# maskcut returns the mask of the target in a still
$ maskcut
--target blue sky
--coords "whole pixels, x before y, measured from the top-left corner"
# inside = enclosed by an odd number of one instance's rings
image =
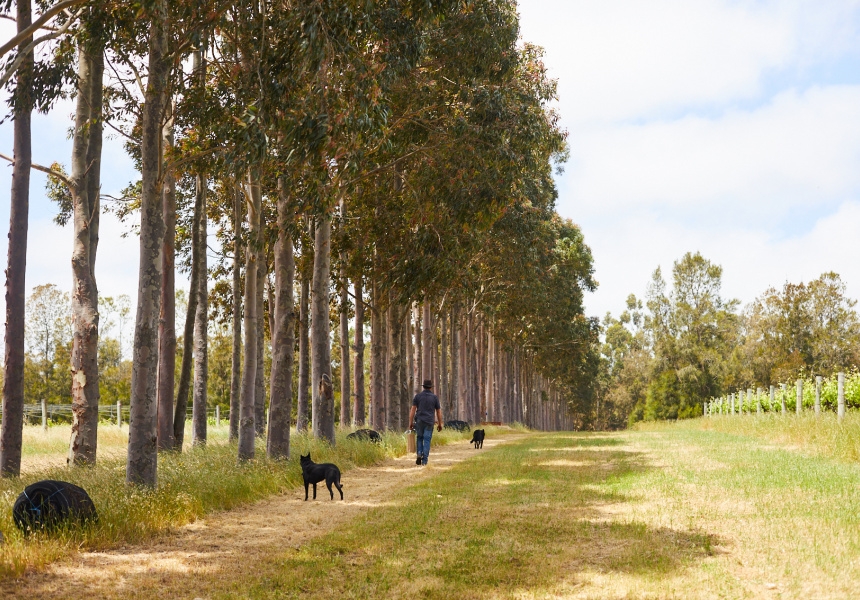
[[[545,48],[545,63],[559,83],[559,110],[570,136],[571,158],[559,180],[559,212],[579,223],[593,251],[599,290],[587,297],[587,314],[618,313],[628,293],[643,294],[652,271],[660,264],[666,273],[686,251],[698,251],[724,267],[724,293],[745,302],[786,281],[806,281],[832,269],[842,275],[853,298],[860,297],[860,94],[860,1],[626,0],[520,0],[522,38]],[[69,289],[71,230],[53,225],[54,208],[44,197],[44,176],[33,172],[27,287],[50,282]],[[136,294],[137,239],[120,237],[126,227],[104,216],[97,275],[103,295]],[[71,150],[67,135],[73,105],[64,102],[48,115],[34,118],[34,161],[49,165],[55,159],[68,165]],[[119,140],[106,141],[102,191],[114,195],[136,176]],[[10,168],[0,165],[0,230],[7,227]],[[11,126],[0,125],[0,152],[12,154]],[[0,39],[9,36],[9,24],[0,23]],[[6,258],[6,235],[1,235],[0,252]]]
[[[637,1],[521,0],[520,5],[522,38],[545,48],[549,73],[559,81],[561,119],[570,134],[571,160],[559,182],[559,211],[579,224],[593,250],[600,289],[586,300],[589,315],[621,311],[627,293],[643,294],[652,271],[660,264],[665,272],[687,251],[698,251],[724,267],[724,294],[748,302],[772,285],[811,279],[830,269],[842,274],[852,297],[860,296],[860,241],[860,51],[860,1],[838,1]]]

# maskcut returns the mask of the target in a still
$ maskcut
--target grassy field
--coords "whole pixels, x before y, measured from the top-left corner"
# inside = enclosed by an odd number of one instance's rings
[[[164,454],[159,457],[159,486],[153,491],[129,488],[125,483],[125,460],[128,430],[109,425],[101,427],[99,435],[99,459],[97,467],[69,469],[65,466],[70,426],[50,427],[47,432],[36,426],[25,428],[21,479],[0,479],[0,531],[6,542],[0,545],[0,578],[19,575],[28,568],[39,568],[80,548],[93,549],[106,548],[121,543],[136,543],[191,522],[214,510],[230,509],[301,485],[298,455],[310,451],[316,462],[335,461],[345,471],[353,467],[375,464],[387,457],[405,453],[405,439],[402,434],[385,433],[381,445],[347,440],[348,430],[338,431],[336,448],[292,431],[290,460],[273,462],[266,459],[264,442],[259,440],[256,450],[257,460],[237,466],[235,445],[227,443],[228,431],[226,424],[219,427],[210,426],[207,447],[190,449],[181,454]],[[11,506],[26,485],[42,479],[58,479],[75,483],[88,491],[99,511],[99,524],[80,530],[24,538],[12,521]],[[435,445],[463,439],[464,434],[446,431],[433,437]]]
[[[282,598],[351,598],[415,596],[425,598],[860,598],[860,466],[811,456],[746,437],[675,426],[649,432],[639,431],[608,434],[535,434],[483,454],[402,493],[389,506],[373,510],[348,527],[295,550],[287,550],[256,566],[253,575],[233,580],[219,597]]]
[[[817,429],[824,421],[807,420],[807,433],[801,436],[802,421],[774,417],[768,428],[745,419],[702,419],[673,424],[651,425],[621,433],[531,433],[489,450],[474,452],[467,460],[402,489],[380,506],[368,508],[346,525],[297,547],[275,547],[242,571],[211,572],[213,598],[366,598],[370,597],[627,599],[634,598],[761,598],[836,599],[860,597],[860,465],[845,454],[853,421],[846,421],[847,433],[829,437]],[[95,531],[79,540],[92,547],[126,537],[141,540],[218,504],[247,501],[297,482],[298,469],[259,461],[249,468],[254,472],[236,476],[230,446],[214,444],[204,452],[193,451],[166,464],[160,490],[143,499],[130,495],[107,513],[109,522],[130,522],[111,513],[132,510],[139,500],[152,510],[165,501],[191,506],[178,516],[167,515],[144,531]],[[13,542],[18,551],[69,553],[69,542]],[[203,483],[228,476],[224,492],[194,490]],[[265,491],[247,491],[242,482],[268,483]],[[189,480],[189,473],[208,473],[215,473]],[[353,464],[376,458],[356,456]],[[104,490],[124,490],[121,483]],[[344,442],[338,452],[350,452]]]

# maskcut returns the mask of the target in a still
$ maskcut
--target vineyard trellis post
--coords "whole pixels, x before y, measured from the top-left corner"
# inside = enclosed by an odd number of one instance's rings
[[[770,395],[769,394],[770,405],[770,409],[772,412],[775,402],[775,387],[774,385],[770,385],[769,389]]]
[[[756,389],[756,408],[757,414],[761,415],[762,409],[762,405],[761,398],[763,391],[760,387]]]
[[[783,415],[787,412],[786,402],[787,390],[787,384],[782,383],[781,386],[781,411]]]
[[[845,377],[843,372],[839,372],[837,377],[838,385],[838,418],[840,421],[844,419],[845,415],[846,406],[845,405]]]
[[[819,415],[821,411],[821,398],[822,380],[822,376],[815,376],[815,382],[816,386],[815,391],[815,400],[814,411],[816,415]]]
[[[796,414],[800,416],[802,409],[803,387],[803,379],[798,379],[796,383]]]

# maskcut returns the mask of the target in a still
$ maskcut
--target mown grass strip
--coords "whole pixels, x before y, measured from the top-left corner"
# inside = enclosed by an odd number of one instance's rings
[[[629,500],[625,495],[606,490],[608,481],[638,480],[648,468],[640,454],[621,447],[617,438],[569,434],[536,434],[482,453],[396,495],[392,505],[372,510],[350,525],[297,549],[290,549],[255,567],[256,575],[241,579],[219,597],[282,598],[358,598],[381,597],[466,598],[542,596],[578,585],[581,570],[600,570],[660,577],[693,564],[711,552],[712,539],[706,534],[650,526],[643,522],[607,519],[606,508]]]
[[[226,429],[214,430],[208,446],[189,449],[180,454],[165,453],[159,456],[159,484],[156,490],[129,487],[125,482],[125,461],[120,430],[107,430],[101,450],[109,458],[103,459],[93,468],[72,468],[58,467],[28,472],[18,480],[0,480],[0,530],[6,542],[0,545],[0,579],[19,575],[28,569],[39,568],[81,548],[102,549],[121,543],[136,543],[196,520],[212,511],[234,508],[302,485],[298,456],[309,451],[316,462],[336,462],[344,472],[356,466],[371,466],[387,458],[405,454],[405,437],[398,433],[385,433],[381,444],[347,440],[348,430],[338,431],[336,448],[305,435],[292,434],[291,457],[288,461],[270,461],[265,458],[264,441],[259,441],[256,450],[257,460],[237,465],[235,445],[226,442]],[[12,523],[11,509],[15,499],[28,484],[43,479],[57,479],[71,482],[83,487],[93,499],[99,514],[99,522],[94,525],[25,538]],[[30,431],[27,436],[26,456],[46,456],[54,449],[67,427],[50,430],[48,435]],[[461,440],[467,435],[447,430],[433,437],[434,445],[442,445],[454,440]]]

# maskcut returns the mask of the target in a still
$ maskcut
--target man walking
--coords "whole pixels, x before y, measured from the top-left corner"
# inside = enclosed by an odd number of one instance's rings
[[[413,423],[416,434],[417,460],[415,465],[427,465],[434,422],[434,411],[438,429],[441,433],[443,423],[440,402],[437,396],[432,393],[432,380],[423,380],[423,391],[414,397],[408,423]]]

